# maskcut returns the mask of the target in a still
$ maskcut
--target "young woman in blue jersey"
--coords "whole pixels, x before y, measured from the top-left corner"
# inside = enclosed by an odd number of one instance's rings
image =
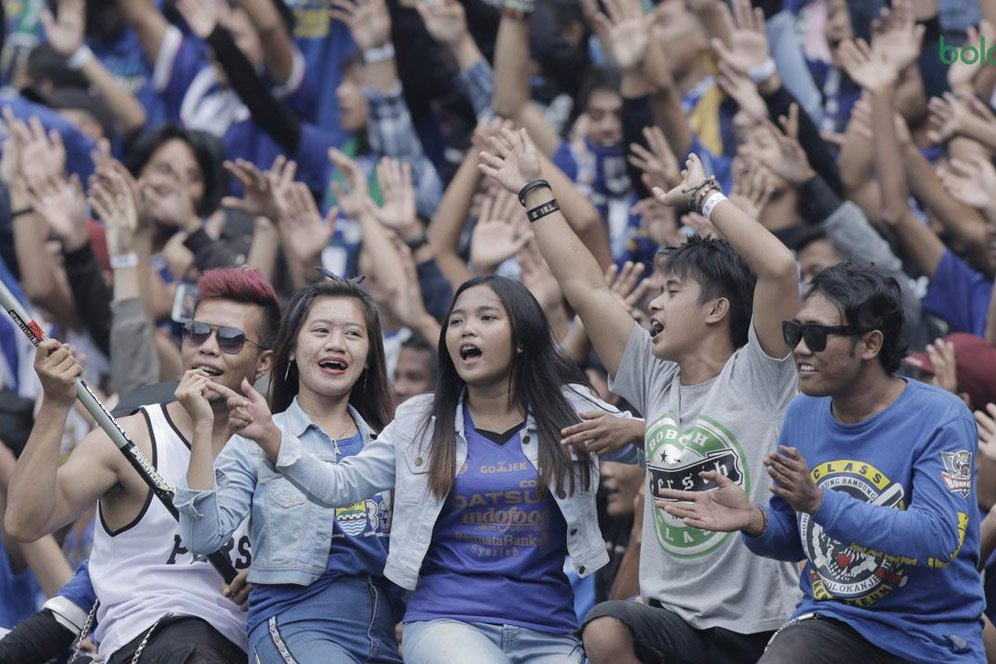
[[[383,576],[390,525],[390,495],[371,492],[337,508],[314,502],[271,465],[258,446],[237,435],[230,440],[212,468],[210,457],[192,452],[186,485],[177,494],[183,542],[194,552],[218,550],[245,516],[249,514],[254,559],[248,579],[251,584],[247,623],[252,663],[399,662],[392,597],[398,596]],[[297,441],[302,450],[331,466],[362,451],[391,418],[393,409],[378,315],[372,300],[351,281],[332,278],[301,290],[291,299],[276,342],[270,394],[274,416],[272,424]],[[204,377],[203,400],[245,398],[211,382]],[[206,330],[217,335],[223,353],[226,330]],[[253,391],[246,381],[242,390]]]
[[[580,662],[582,658],[570,585],[563,568],[568,553],[579,575],[588,576],[608,561],[598,529],[595,502],[598,446],[569,448],[560,445],[562,428],[580,421],[577,413],[594,406],[617,412],[579,384],[585,379],[556,347],[547,318],[538,302],[520,282],[497,276],[474,277],[460,287],[443,322],[439,343],[439,380],[435,394],[412,397],[398,408],[394,421],[359,454],[339,464],[325,463],[284,427],[272,422],[264,400],[257,393],[228,402],[243,436],[256,442],[277,471],[321,505],[345,505],[392,487],[395,491],[394,524],[385,576],[412,592],[404,621],[403,655],[409,664],[466,661],[485,664]],[[197,551],[211,548],[195,538],[188,543]]]

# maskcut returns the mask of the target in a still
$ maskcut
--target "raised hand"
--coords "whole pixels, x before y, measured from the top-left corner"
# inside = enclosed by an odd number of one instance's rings
[[[233,432],[257,443],[274,459],[280,442],[281,433],[272,420],[272,415],[265,398],[251,385],[247,379],[243,379],[239,393],[216,383],[211,383],[211,387],[220,397],[225,398],[229,411],[231,428]]]
[[[354,3],[350,0],[331,0],[331,16],[348,26],[359,49],[364,51],[384,45],[390,40],[391,20],[384,0],[358,0]]]
[[[642,172],[641,178],[645,186],[650,189],[657,187],[669,189],[677,184],[680,180],[676,159],[667,142],[662,130],[656,126],[643,128],[643,134],[650,149],[644,148],[641,144],[634,143],[630,145],[629,163]]]
[[[974,95],[973,86],[974,80],[982,69],[978,62],[970,64],[965,62],[960,57],[948,67],[948,81],[950,89],[957,95]],[[979,44],[982,37],[990,44],[996,41],[996,31],[988,20],[983,20],[980,24],[981,31],[973,26],[967,26],[966,44]]]
[[[858,39],[857,41],[846,40],[841,43],[837,53],[840,61],[850,78],[867,90],[874,92],[881,91],[896,83],[898,79],[898,72],[894,65],[885,60],[883,56],[873,51],[864,40]]]
[[[221,20],[222,13],[222,7],[219,0],[177,0],[175,4],[178,10],[190,28],[194,35],[201,39],[206,39],[214,30]]]
[[[631,209],[631,213],[639,215],[641,223],[641,229],[650,240],[659,245],[677,246],[683,240],[676,222],[675,210],[660,203],[655,197],[651,196],[637,202]]]
[[[946,166],[938,169],[938,175],[945,187],[952,196],[961,202],[984,212],[996,214],[996,169],[987,157],[977,156],[972,159],[971,163],[958,159],[951,159]]]
[[[977,116],[977,112],[971,110],[967,98],[963,99],[950,92],[945,92],[942,97],[933,97],[928,101],[929,117],[929,126],[928,139],[934,143],[944,143],[961,134],[965,131],[972,118]]]
[[[320,263],[321,253],[331,240],[334,234],[338,208],[331,208],[323,220],[308,186],[302,183],[292,183],[277,200],[278,212],[275,222],[279,231],[282,244],[290,259],[310,267]]]
[[[926,351],[934,369],[931,384],[958,396],[957,362],[954,344],[943,339],[936,339],[934,343],[926,345]]]
[[[64,58],[70,57],[84,45],[85,21],[85,0],[58,0],[58,16],[57,20],[47,8],[39,14],[39,19],[44,29],[47,42],[55,52]]]
[[[996,462],[996,404],[988,403],[983,410],[976,410],[974,416],[978,426],[979,444],[979,453],[991,461]]]
[[[399,254],[404,278],[390,287],[385,294],[385,303],[391,310],[400,323],[406,327],[415,330],[421,329],[422,323],[430,316],[427,312],[417,273],[417,267],[410,248],[402,242],[396,238],[395,247]]]
[[[542,177],[538,152],[524,128],[516,132],[503,127],[498,134],[489,137],[490,151],[484,151],[479,154],[479,168],[482,173],[491,178],[512,194],[517,194],[528,181]]]
[[[920,55],[925,28],[925,26],[916,24],[911,0],[893,0],[892,8],[882,8],[880,17],[872,22],[872,50],[899,73],[917,61]]]
[[[65,167],[66,154],[60,134],[54,129],[46,133],[38,117],[32,116],[27,124],[11,115],[8,129],[19,143],[19,173],[29,180],[45,178],[52,176],[63,176]]]
[[[655,187],[653,191],[655,198],[662,204],[678,208],[688,208],[691,204],[691,197],[699,188],[705,184],[706,178],[704,167],[696,154],[690,152],[685,163],[685,169],[681,171],[681,182],[665,193],[661,188]]]
[[[368,198],[365,203],[366,209],[386,227],[397,233],[406,240],[415,238],[422,232],[416,214],[416,196],[411,175],[411,168],[409,164],[384,156],[377,165],[376,172],[384,203],[379,208]]]
[[[472,147],[479,151],[491,151],[490,137],[499,135],[503,129],[511,130],[514,124],[509,120],[495,116],[490,118],[484,118],[479,121],[472,135]]]
[[[754,121],[759,122],[767,119],[768,115],[767,105],[759,93],[756,86],[747,75],[742,73],[736,69],[726,60],[720,60],[718,65],[719,71],[717,82],[726,95],[734,99],[740,108],[751,117]]]
[[[458,2],[452,0],[431,4],[423,0],[416,3],[415,6],[428,32],[437,42],[453,48],[469,35],[463,6]]]
[[[788,117],[783,116],[778,119],[784,131],[780,131],[773,124],[767,121],[763,123],[768,142],[778,149],[770,150],[761,145],[756,151],[750,146],[746,146],[745,154],[750,154],[750,158],[759,162],[774,174],[797,186],[811,178],[814,174],[804,150],[798,142],[798,105],[793,103],[790,108]]]
[[[112,256],[132,253],[134,236],[138,228],[138,213],[135,198],[123,177],[111,168],[107,174],[107,185],[103,179],[97,179],[91,184],[89,199],[90,205],[104,223],[107,241],[108,253]]]
[[[34,367],[42,386],[44,400],[67,407],[71,406],[75,401],[77,393],[75,380],[83,374],[83,365],[74,355],[71,347],[54,339],[45,339],[38,347],[35,354]]]
[[[715,484],[716,488],[703,491],[682,491],[671,489],[661,489],[655,500],[655,505],[670,515],[682,520],[688,526],[711,531],[730,532],[749,529],[758,518],[759,507],[751,501],[741,487],[735,484],[727,477],[714,471],[705,471],[698,474],[703,480]]]
[[[643,264],[626,261],[620,270],[615,264],[610,265],[605,274],[605,281],[616,300],[628,311],[635,321],[642,325],[646,318],[646,314],[639,306],[640,301],[650,287],[650,280],[641,278],[645,268]]]
[[[622,70],[634,69],[641,65],[649,43],[650,31],[649,17],[644,14],[641,3],[637,0],[605,0],[604,3],[609,15],[599,12],[594,15],[595,23],[601,34],[606,35],[609,41],[606,45],[618,67]]]
[[[333,180],[332,187],[337,198],[340,209],[348,218],[357,219],[365,212],[368,195],[368,188],[366,175],[361,167],[353,160],[337,149],[330,149],[328,155],[330,160],[346,182],[347,190],[343,190],[337,181]]]
[[[763,462],[770,477],[775,482],[770,491],[785,500],[796,512],[813,514],[822,503],[823,489],[815,484],[811,478],[807,464],[796,448],[787,446],[779,446],[779,450],[770,454]]]
[[[224,162],[224,168],[242,184],[244,193],[243,198],[228,196],[222,199],[221,205],[228,208],[239,209],[253,216],[264,217],[276,223],[280,211],[278,200],[293,183],[296,172],[296,162],[287,159],[282,155],[278,155],[267,172],[261,170],[251,162],[242,159]]]
[[[208,376],[195,368],[184,372],[175,391],[174,395],[186,411],[195,425],[213,423],[214,415],[211,401],[218,398],[213,390],[209,391],[208,384],[212,382]]]
[[[536,242],[528,241],[517,255],[520,271],[520,280],[539,302],[544,311],[548,313],[563,306],[563,292],[542,255]]]
[[[731,38],[731,47],[727,47],[723,41],[717,38],[712,39],[712,46],[719,59],[741,74],[749,75],[751,70],[763,64],[771,57],[767,38],[764,29],[764,17],[762,8],[752,8],[749,0],[732,0],[732,10],[724,5]]]
[[[724,237],[711,221],[697,212],[691,211],[681,217],[682,225],[692,230],[697,236],[707,239],[724,239]]]
[[[470,247],[470,262],[476,273],[492,273],[504,261],[518,253],[533,236],[525,220],[524,214],[516,198],[511,192],[500,190],[484,200],[478,220],[473,232]]]
[[[62,241],[65,250],[72,251],[81,248],[89,242],[89,235],[86,225],[88,216],[82,188],[78,178],[74,173],[68,181],[61,176],[35,177],[26,180],[28,199],[33,209]]]
[[[772,195],[773,191],[767,169],[754,167],[742,177],[737,178],[729,200],[753,219],[759,219]]]

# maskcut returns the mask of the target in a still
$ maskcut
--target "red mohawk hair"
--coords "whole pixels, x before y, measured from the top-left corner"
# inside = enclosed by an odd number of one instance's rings
[[[261,343],[267,347],[271,347],[277,335],[280,319],[280,307],[276,293],[271,284],[258,269],[232,268],[217,268],[204,271],[198,281],[198,306],[206,300],[219,299],[259,306],[262,311],[263,323],[261,331]]]

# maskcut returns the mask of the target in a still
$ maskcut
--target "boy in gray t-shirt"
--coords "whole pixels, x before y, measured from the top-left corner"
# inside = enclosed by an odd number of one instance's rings
[[[614,390],[641,410],[647,422],[648,487],[639,579],[647,603],[606,602],[594,608],[582,629],[587,655],[592,664],[620,664],[641,661],[677,661],[707,664],[756,662],[773,632],[791,613],[797,593],[790,565],[756,560],[736,538],[688,528],[653,506],[658,488],[670,486],[699,491],[715,488],[697,473],[717,468],[760,498],[768,487],[761,459],[774,449],[782,414],[794,392],[794,368],[781,332],[781,321],[791,319],[799,309],[798,267],[791,252],[756,220],[725,198],[695,155],[689,155],[681,184],[668,193],[654,190],[659,202],[681,209],[693,208],[711,221],[721,239],[693,236],[679,247],[663,251],[657,256],[656,293],[650,304],[650,333],[641,329],[607,286],[600,267],[560,212],[544,174],[535,148],[523,130],[492,138],[493,153],[482,153],[480,169],[518,197],[529,211],[537,244],[570,304],[580,317],[595,351],[615,381]]]

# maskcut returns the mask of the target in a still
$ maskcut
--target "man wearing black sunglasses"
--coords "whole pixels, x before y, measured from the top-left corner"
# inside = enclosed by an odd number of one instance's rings
[[[783,337],[794,353],[802,393],[790,406],[783,423],[779,450],[768,457],[765,470],[775,482],[768,508],[753,503],[728,477],[712,471],[701,475],[719,486],[710,492],[663,491],[657,505],[686,523],[712,531],[742,531],[744,544],[757,554],[781,560],[807,562],[800,581],[804,596],[789,623],[771,640],[759,664],[793,664],[816,655],[824,663],[986,662],[980,627],[984,601],[979,573],[979,522],[973,471],[978,439],[971,413],[957,397],[932,386],[895,376],[906,348],[899,335],[903,320],[898,284],[868,264],[842,263],[820,272],[809,286],[797,318],[783,323]]]
[[[207,562],[195,558],[181,542],[178,525],[100,428],[91,433],[77,446],[66,463],[59,467],[59,451],[66,417],[75,400],[75,380],[82,368],[67,347],[52,339],[40,345],[35,365],[44,389],[44,401],[29,440],[15,468],[5,520],[6,530],[18,539],[33,540],[73,522],[99,501],[100,508],[90,561],[91,579],[100,603],[97,633],[101,653],[110,664],[129,663],[140,649],[143,660],[213,664],[245,663],[244,617],[237,605],[245,601],[244,573],[226,591],[232,602],[219,598],[219,576]],[[215,383],[238,391],[244,381],[255,382],[269,370],[280,316],[275,292],[259,271],[220,269],[205,272],[198,284],[200,296],[192,321],[185,329],[181,351],[184,373],[176,390],[177,402],[144,406],[139,413],[117,421],[170,485],[177,486],[184,480],[191,454],[218,456],[230,436],[226,399],[216,397]],[[250,563],[249,540],[242,527],[226,548],[236,568],[245,569]],[[211,428],[211,449],[190,448],[195,427]]]

